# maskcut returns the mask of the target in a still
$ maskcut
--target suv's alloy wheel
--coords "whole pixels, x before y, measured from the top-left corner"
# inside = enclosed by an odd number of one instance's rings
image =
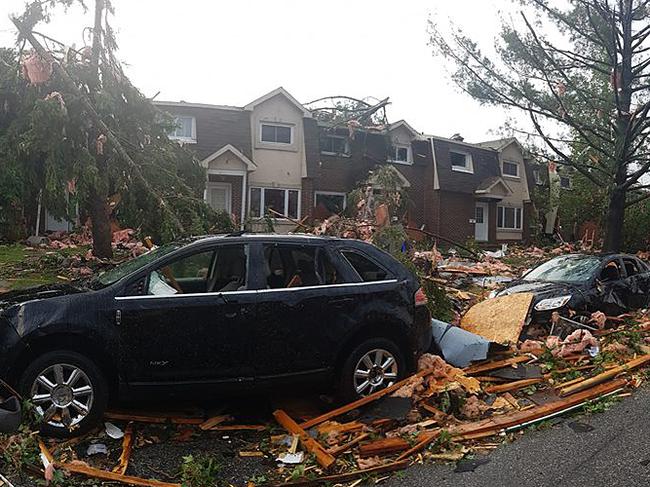
[[[63,427],[69,429],[77,426],[88,414],[92,407],[94,399],[94,393],[91,381],[85,372],[79,367],[65,363],[57,363],[46,368],[38,374],[31,387],[30,396],[36,412],[42,417],[44,423],[56,428]]]
[[[19,389],[25,397],[29,399],[34,407],[34,412],[42,419],[39,426],[41,433],[46,436],[65,437],[82,434],[91,429],[102,418],[108,402],[108,387],[102,371],[94,362],[82,354],[68,350],[45,352],[34,359],[21,376],[19,383]]]
[[[384,349],[378,348],[369,351],[363,355],[356,365],[354,373],[354,385],[356,393],[361,396],[365,396],[371,394],[375,391],[391,385],[397,380],[399,371],[397,361],[392,353]]]

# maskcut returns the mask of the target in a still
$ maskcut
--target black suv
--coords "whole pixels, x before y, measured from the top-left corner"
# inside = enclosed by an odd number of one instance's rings
[[[124,398],[199,394],[203,397],[284,384],[323,387],[336,386],[343,399],[354,399],[385,387],[412,372],[420,354],[430,346],[431,328],[426,298],[415,276],[393,257],[367,243],[354,240],[295,235],[238,234],[198,238],[164,245],[83,283],[10,292],[0,295],[0,376],[16,385],[43,418],[42,432],[59,437],[87,430],[101,418],[110,396]]]

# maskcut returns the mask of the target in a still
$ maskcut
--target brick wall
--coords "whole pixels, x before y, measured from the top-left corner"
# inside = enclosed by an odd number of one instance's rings
[[[474,238],[474,224],[470,223],[470,219],[474,218],[475,212],[475,202],[473,198],[464,193],[454,192],[443,192],[440,196],[441,201],[440,214],[439,234],[450,239],[462,244],[469,238]],[[490,218],[494,212],[490,209]]]

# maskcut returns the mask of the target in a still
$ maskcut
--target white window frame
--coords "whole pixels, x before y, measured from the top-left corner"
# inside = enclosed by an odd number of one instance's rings
[[[344,136],[327,134],[321,134],[320,137],[323,137],[339,139],[343,139],[345,142],[344,152],[339,153],[335,152],[325,151],[321,150],[320,153],[324,155],[338,156],[345,157],[350,157],[350,147],[348,138]],[[320,145],[320,140],[319,143]]]
[[[259,137],[258,139],[260,144],[276,146],[281,147],[286,147],[294,145],[294,125],[286,123],[279,122],[263,121],[259,121]],[[284,127],[290,129],[290,143],[281,142],[267,141],[262,139],[263,127],[264,125],[278,127]]]
[[[563,176],[564,175],[559,175],[559,179],[558,183],[559,185],[562,190],[573,190],[572,179],[571,177],[567,175]],[[569,184],[567,185],[569,186],[562,186],[562,180],[563,178],[567,180]]]
[[[227,208],[225,210],[228,214],[232,214],[232,184],[224,182],[214,182],[208,181],[206,184],[205,194],[204,195],[204,200],[210,207],[210,189],[216,189],[221,188],[226,190],[226,204]]]
[[[465,173],[472,174],[474,173],[473,166],[473,162],[472,157],[470,153],[458,150],[450,150],[450,163],[452,171],[460,172]],[[451,153],[461,154],[465,156],[466,165],[464,167],[458,166],[454,166],[451,160]]]
[[[522,231],[523,225],[523,208],[518,206],[505,206],[497,205],[497,229],[505,231]],[[501,218],[502,224],[505,224],[505,208],[510,209],[514,209],[515,213],[514,217],[515,227],[509,227],[499,226],[499,214],[502,213]],[[516,226],[517,222],[517,212],[519,212],[519,227]]]
[[[388,162],[395,163],[393,164],[411,165],[413,164],[412,149],[411,145],[402,143],[393,142],[391,145],[391,152],[389,156]],[[407,151],[407,160],[405,161],[397,160],[396,157],[398,148],[405,148]]]
[[[537,185],[542,185],[543,181],[541,175],[541,169],[539,168],[533,168],[532,170],[534,182]]]
[[[502,163],[502,173],[503,177],[513,179],[521,179],[520,172],[520,164],[517,162],[509,160],[504,160]],[[505,164],[510,164],[516,167],[516,173],[515,175],[511,174],[507,174],[504,172],[504,168]]]
[[[192,120],[191,129],[191,137],[178,136],[172,134],[168,135],[168,139],[186,143],[197,143],[196,130],[196,117],[189,115],[174,115],[175,122],[176,120],[182,118],[188,118]]]
[[[251,199],[251,193],[253,189],[260,189],[260,199],[259,216],[251,218],[263,219],[265,215],[263,212],[265,205],[265,190],[281,190],[285,192],[284,197],[284,201],[285,211],[282,217],[272,217],[273,219],[278,220],[293,218],[300,219],[301,211],[301,190],[296,188],[271,187],[255,186],[251,186],[248,191],[249,215],[252,208]],[[297,214],[295,218],[287,214],[289,199],[289,191],[295,191],[298,193],[297,198]]]
[[[347,194],[342,192],[319,191],[314,191],[314,207],[316,207],[317,203],[317,195],[332,196],[342,196],[343,198],[343,209],[344,211],[347,207]]]

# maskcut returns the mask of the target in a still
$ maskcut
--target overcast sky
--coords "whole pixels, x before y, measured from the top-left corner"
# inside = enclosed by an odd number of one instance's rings
[[[499,28],[499,15],[517,11],[511,0],[331,0],[324,2],[305,0],[240,0],[233,2],[203,0],[112,0],[116,11],[112,23],[118,32],[119,54],[133,83],[148,97],[160,92],[157,99],[242,106],[278,86],[283,86],[301,102],[331,95],[347,95],[360,98],[370,96],[378,98],[390,97],[389,117],[392,122],[405,118],[417,131],[444,136],[459,132],[471,143],[496,137],[507,116],[503,110],[481,106],[459,91],[450,80],[443,59],[433,57],[428,43],[427,20],[431,14],[441,23],[450,18],[470,32],[482,45],[491,46]],[[50,25],[41,26],[37,29],[68,44],[83,45],[82,28],[92,25],[92,12],[84,13],[78,7],[68,12],[58,11]],[[7,15],[22,12],[24,0],[0,0],[0,45],[9,46],[15,42],[15,31]]]

